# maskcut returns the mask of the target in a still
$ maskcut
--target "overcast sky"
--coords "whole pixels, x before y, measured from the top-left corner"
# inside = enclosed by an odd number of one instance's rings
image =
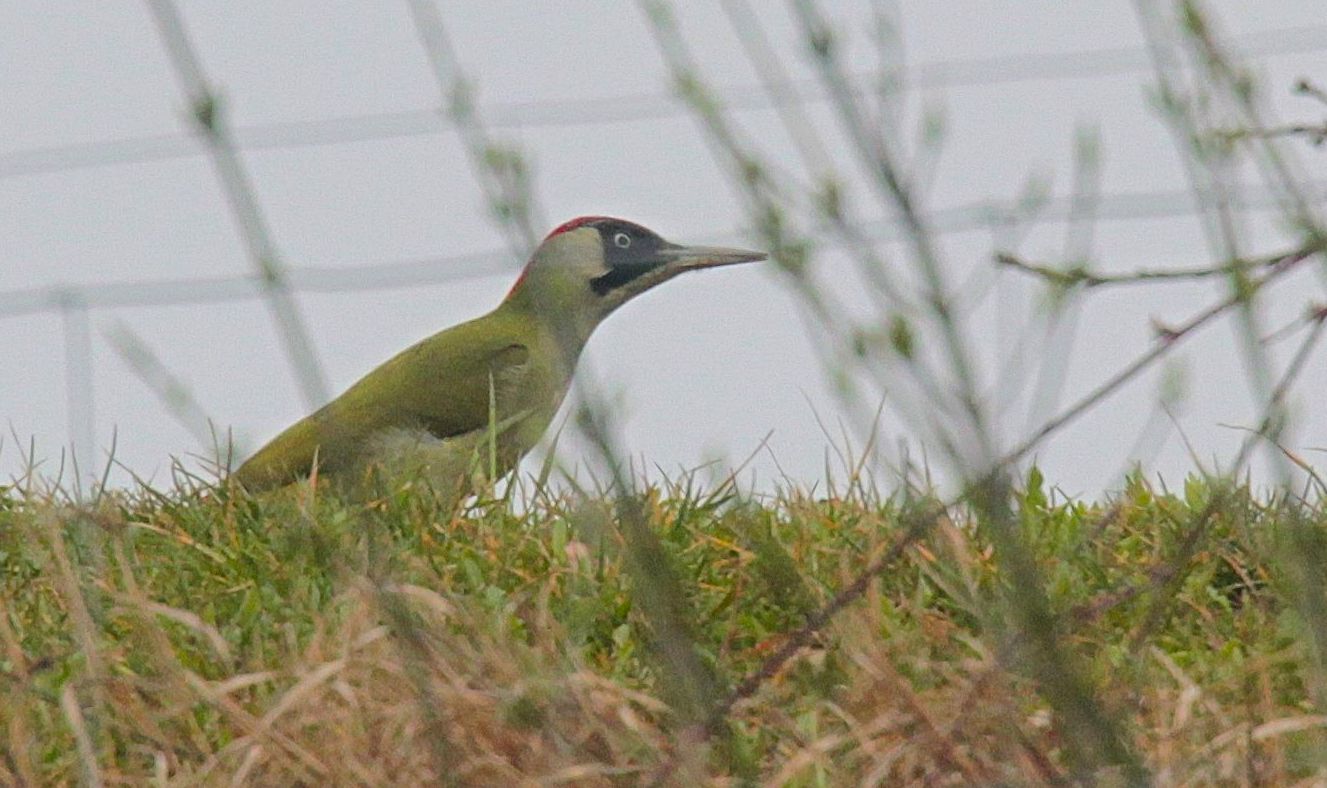
[[[217,424],[252,449],[307,411],[263,300],[224,297],[224,281],[252,273],[252,264],[206,148],[190,137],[186,97],[145,3],[14,3],[0,5],[0,316],[5,349],[0,372],[0,478],[17,472],[30,445],[50,472],[70,441],[91,440],[101,462],[114,440],[117,459],[142,476],[162,481],[170,458],[203,451],[109,341],[117,326],[129,326]],[[220,93],[280,258],[312,286],[295,296],[334,393],[423,335],[480,314],[499,302],[521,264],[488,214],[460,137],[434,114],[441,95],[405,2],[186,2],[178,7],[208,79]],[[944,116],[944,147],[925,194],[925,210],[940,218],[976,204],[1015,202],[1031,180],[1046,184],[1054,202],[1070,195],[1078,132],[1096,128],[1102,150],[1102,217],[1094,226],[1090,259],[1103,271],[1211,264],[1173,140],[1156,112],[1142,34],[1131,3],[882,2],[830,3],[853,67],[866,72],[879,62],[868,32],[872,6],[898,9],[910,88],[899,150],[912,151],[924,111]],[[540,221],[548,227],[580,214],[611,214],[639,221],[677,242],[758,244],[695,119],[670,96],[668,74],[643,13],[632,3],[489,0],[438,6],[494,136],[519,145],[531,163]],[[594,336],[587,357],[631,454],[669,473],[717,458],[736,462],[768,443],[748,468],[762,484],[784,474],[808,486],[823,478],[828,448],[846,417],[826,382],[803,309],[776,269],[768,263],[682,277],[622,308]],[[987,228],[954,226],[941,238],[949,282],[958,292],[1004,441],[1024,433],[1037,370],[1047,352],[1064,355],[1057,404],[1067,404],[1143,351],[1159,322],[1176,325],[1222,296],[1220,282],[1094,292],[1079,314],[1072,344],[1018,343],[1043,303],[1044,288],[1014,272],[993,273],[992,252],[1010,239]],[[1175,485],[1191,470],[1229,460],[1258,416],[1230,323],[1221,323],[1184,345],[1167,374],[1158,368],[1055,437],[1036,455],[1048,478],[1073,494],[1109,489],[1134,459]],[[1250,53],[1280,119],[1321,123],[1327,107],[1291,93],[1299,76],[1327,83],[1327,23],[1317,0],[1209,3],[1237,48]],[[725,98],[742,135],[791,171],[800,166],[720,3],[683,2],[676,11],[702,72]],[[853,166],[784,3],[753,2],[788,71],[805,84],[806,107],[848,173]],[[1297,422],[1287,446],[1321,465],[1327,445],[1327,349],[1312,356],[1292,401]],[[1291,323],[1310,301],[1326,301],[1319,277],[1305,273],[1277,290],[1265,314],[1268,329]],[[816,278],[851,301],[860,294],[846,257],[828,245],[812,259]],[[1055,261],[1064,249],[1064,226],[1052,220],[1027,229],[1014,250],[1031,259]],[[1248,254],[1277,252],[1289,244],[1270,212],[1251,210],[1244,233]],[[1286,147],[1301,177],[1323,195],[1327,151],[1293,141]],[[915,437],[916,410],[884,408],[879,428],[884,446]],[[1170,419],[1155,408],[1163,375],[1183,378],[1187,396]],[[371,287],[386,274],[362,267],[413,262],[407,272],[435,280]],[[864,219],[889,218],[849,174]],[[879,246],[894,266],[908,258],[886,232]],[[1274,357],[1284,365],[1298,340],[1277,344]],[[162,282],[210,281],[186,294]],[[913,444],[914,456],[940,457],[936,448]],[[190,303],[129,305],[186,296]]]

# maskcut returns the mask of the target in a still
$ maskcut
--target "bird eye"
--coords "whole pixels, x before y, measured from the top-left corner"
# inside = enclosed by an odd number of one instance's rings
[[[615,233],[613,240],[615,245],[619,248],[628,248],[631,244],[631,237],[627,234],[623,232]]]

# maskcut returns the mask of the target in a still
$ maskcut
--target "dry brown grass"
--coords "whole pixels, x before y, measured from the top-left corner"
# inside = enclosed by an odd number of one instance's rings
[[[860,785],[1042,784],[1079,778],[1122,783],[1124,771],[1081,772],[1066,750],[1066,735],[1002,610],[998,564],[980,528],[944,522],[911,548],[867,593],[730,715],[728,729],[705,744],[666,701],[670,694],[614,535],[575,525],[584,507],[554,501],[525,513],[491,505],[457,516],[387,501],[370,514],[350,503],[214,496],[205,500],[106,499],[94,513],[12,493],[0,511],[4,614],[1,618],[0,784],[323,785],[638,785],[662,778],[673,784]],[[1277,507],[1242,498],[1216,521],[1199,560],[1171,596],[1175,612],[1134,648],[1130,644],[1156,595],[1155,566],[1184,532],[1175,525],[1200,506],[1135,485],[1110,506],[1095,507],[1022,494],[1021,516],[1072,653],[1082,660],[1101,711],[1120,724],[1154,782],[1166,785],[1255,785],[1317,779],[1326,723],[1309,698],[1314,673],[1276,556]],[[897,508],[862,496],[814,500],[792,495],[760,505],[678,493],[646,495],[644,510],[686,589],[696,648],[726,687],[757,666],[812,604],[819,604],[892,544],[899,530]]]

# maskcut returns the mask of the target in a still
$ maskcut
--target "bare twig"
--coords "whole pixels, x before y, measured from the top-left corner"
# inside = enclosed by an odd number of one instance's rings
[[[760,19],[747,0],[725,0],[722,5],[751,63],[759,75],[763,89],[773,99],[781,121],[795,145],[805,168],[811,176],[819,194],[813,203],[821,219],[825,220],[851,254],[864,278],[897,309],[911,311],[914,307],[890,274],[888,267],[876,248],[851,219],[842,184],[826,147],[797,96],[795,83],[784,68],[760,23]]]
[[[1217,514],[1224,508],[1229,496],[1227,488],[1217,488],[1181,541],[1176,556],[1153,567],[1150,573],[1155,596],[1141,623],[1129,637],[1130,650],[1137,649],[1163,621],[1174,600],[1174,594],[1165,591],[1177,587],[1186,575],[1203,537]],[[1265,440],[1275,444],[1285,425],[1284,401],[1321,337],[1327,320],[1317,320],[1277,383],[1265,407],[1261,424],[1245,438],[1227,477],[1231,479],[1237,478],[1252,455],[1254,447]],[[1319,634],[1321,641],[1327,644],[1327,630]],[[1321,616],[1314,616],[1311,621],[1324,623]]]
[[[1234,106],[1243,127],[1256,129],[1267,126],[1263,119],[1268,113],[1263,104],[1262,92],[1246,67],[1230,54],[1230,46],[1217,32],[1200,3],[1186,3],[1183,9],[1184,30],[1195,53],[1195,59],[1212,82],[1220,87],[1229,103]],[[1287,223],[1291,224],[1310,242],[1322,243],[1327,237],[1327,229],[1312,200],[1312,191],[1301,175],[1307,170],[1293,159],[1293,152],[1278,144],[1275,139],[1253,139],[1251,151],[1264,179],[1280,196],[1280,211]],[[1299,86],[1305,95],[1316,96],[1319,92],[1303,79]],[[1327,281],[1327,263],[1316,268],[1320,278]],[[1153,40],[1152,48],[1155,53],[1158,48]],[[1145,24],[1145,32],[1152,33]],[[1145,22],[1150,17],[1144,13]]]
[[[1159,334],[1152,347],[1073,404],[1046,422],[1000,458],[1000,467],[1007,467],[1019,461],[1047,437],[1077,418],[1120,388],[1169,352],[1178,342],[1242,302],[1246,296],[1242,293],[1236,293],[1207,308],[1184,323],[1167,329]],[[1270,265],[1266,274],[1249,286],[1258,289],[1279,278],[1322,250],[1321,246],[1315,244],[1284,254]]]
[[[210,426],[211,421],[186,385],[165,366],[141,337],[122,321],[118,321],[104,334],[111,345],[135,374],[163,404],[168,414],[195,439],[203,449],[215,446],[214,436]]]
[[[1285,399],[1309,360],[1320,339],[1327,322],[1327,310],[1319,309],[1309,317],[1310,330],[1273,389],[1267,403],[1263,417],[1257,429],[1245,439],[1236,458],[1235,467],[1231,473],[1232,477],[1238,474],[1239,470],[1248,459],[1254,446],[1264,439],[1276,446],[1287,423],[1284,409]]]
[[[1295,333],[1306,325],[1323,320],[1327,313],[1327,304],[1311,303],[1302,316],[1290,322],[1286,325],[1270,332],[1261,338],[1261,343],[1265,345],[1274,344]]]
[[[1242,102],[1241,94],[1255,90],[1248,75],[1235,75],[1217,46],[1203,6],[1198,2],[1182,3],[1177,10],[1178,20],[1170,21],[1156,0],[1136,0],[1137,10],[1153,61],[1162,111],[1181,159],[1196,202],[1201,205],[1204,235],[1215,259],[1232,261],[1226,279],[1231,294],[1240,298],[1235,307],[1238,331],[1234,333],[1245,365],[1247,382],[1256,401],[1269,401],[1273,374],[1271,364],[1258,340],[1262,333],[1258,291],[1248,286],[1253,272],[1243,266],[1244,220],[1235,198],[1240,185],[1235,178],[1239,163],[1238,153],[1227,145],[1212,144],[1213,130],[1223,122],[1232,105],[1242,108],[1241,124],[1250,128],[1263,125],[1254,104]],[[1292,177],[1270,178],[1284,195],[1280,209],[1287,215],[1304,212],[1304,202]],[[1194,51],[1192,69],[1184,68],[1175,38],[1187,38]],[[1267,159],[1280,171],[1279,157],[1270,151]],[[1289,208],[1286,197],[1297,207]],[[1285,478],[1284,464],[1279,469]]]
[[[1233,59],[1201,2],[1180,3],[1181,28],[1198,81],[1188,96],[1176,86],[1184,71],[1168,45],[1161,12],[1155,0],[1137,0],[1144,29],[1155,57],[1165,107],[1195,188],[1203,177],[1222,187],[1222,177],[1241,163],[1235,154],[1245,153],[1279,195],[1281,220],[1321,251],[1327,231],[1300,176],[1305,169],[1293,160],[1294,151],[1279,143],[1278,136],[1257,133],[1268,127],[1260,89],[1252,74]],[[1229,273],[1231,295],[1237,298],[1242,331],[1238,335],[1255,396],[1267,402],[1258,430],[1246,437],[1229,477],[1234,479],[1263,438],[1278,447],[1288,419],[1283,400],[1319,335],[1321,323],[1317,323],[1278,382],[1272,383],[1271,368],[1248,271],[1236,268]],[[1287,528],[1292,548],[1286,556],[1303,581],[1296,607],[1308,627],[1318,708],[1327,706],[1324,677],[1327,666],[1327,615],[1323,611],[1325,596],[1319,577],[1322,557],[1316,541],[1296,519]],[[1236,225],[1228,203],[1217,202],[1208,229],[1209,240],[1220,243],[1228,258],[1238,258]],[[1168,568],[1176,577],[1168,583],[1172,590],[1180,582],[1213,515],[1205,513],[1187,533],[1178,557]],[[1138,644],[1164,619],[1174,594],[1157,594],[1146,618],[1130,641]],[[1248,145],[1235,149],[1216,123],[1203,121],[1224,106],[1231,123],[1255,133],[1239,138]],[[1285,452],[1273,452],[1270,458],[1284,489],[1291,489],[1293,468]],[[1319,277],[1327,280],[1327,264],[1316,267]],[[1213,504],[1225,494],[1223,486],[1213,498]],[[1313,89],[1301,85],[1310,96]]]
[[[1142,269],[1130,272],[1115,274],[1096,272],[1084,266],[1060,268],[1049,265],[1029,262],[1011,253],[1001,252],[995,255],[995,261],[1000,265],[1040,277],[1060,287],[1081,287],[1087,289],[1105,286],[1185,282],[1229,275],[1232,265],[1238,265],[1255,272],[1275,266],[1284,260],[1284,254],[1216,266],[1162,269]]]
[[[1322,104],[1327,105],[1327,91],[1325,91],[1307,78],[1302,78],[1296,82],[1294,90],[1297,94],[1308,96],[1317,100]]]
[[[798,189],[786,185],[787,175],[776,176],[732,124],[714,94],[702,80],[669,5],[661,0],[641,0],[640,4],[681,99],[693,111],[718,162],[729,171],[729,179],[743,203],[754,232],[758,234],[776,262],[785,273],[809,315],[809,327],[826,347],[825,351],[815,354],[826,377],[836,382],[836,391],[859,426],[869,423],[869,416],[860,407],[853,379],[838,366],[839,359],[851,356],[855,349],[848,340],[855,335],[849,311],[830,290],[816,287],[808,266],[812,247],[809,239],[792,220],[783,205],[796,201]],[[866,248],[864,228],[853,228],[853,247]]]
[[[1040,355],[1042,359],[1028,403],[1024,426],[1035,424],[1040,414],[1053,411],[1059,404],[1069,377],[1065,372],[1075,343],[1082,312],[1077,293],[1070,293],[1067,288],[1053,295],[1046,321],[1046,342]],[[1099,132],[1080,129],[1077,135],[1075,150],[1075,171],[1063,252],[1064,260],[1086,260],[1091,258],[1101,198],[1101,161]],[[1010,376],[1020,374],[1025,356],[1012,356],[1004,366]]]
[[[1266,128],[1250,129],[1237,129],[1220,132],[1221,137],[1230,141],[1253,139],[1260,139],[1264,140],[1288,137],[1305,137],[1312,145],[1320,146],[1327,142],[1327,123],[1320,124],[1291,124]]]
[[[976,443],[975,456],[963,456],[972,452],[956,453],[953,458],[964,471],[985,471],[994,453],[992,440],[978,394],[975,368],[970,358],[970,350],[954,313],[933,231],[916,202],[914,194],[895,161],[895,156],[870,122],[847,77],[847,72],[840,60],[836,37],[814,0],[793,0],[793,10],[833,104],[870,181],[886,204],[893,205],[898,212],[913,253],[913,260],[925,283],[925,300],[938,325],[954,379],[957,396],[967,421],[964,443]]]
[[[205,139],[246,244],[251,262],[261,278],[264,294],[277,321],[279,334],[297,378],[306,406],[312,409],[322,405],[327,400],[327,387],[315,348],[287,282],[286,268],[275,247],[248,174],[236,150],[219,97],[208,84],[173,0],[147,0],[178,76],[190,102],[191,117],[199,134]]]
[[[754,226],[786,273],[812,318],[811,327],[827,346],[824,352],[815,354],[828,378],[836,383],[835,391],[859,427],[872,423],[857,389],[858,381],[849,371],[869,377],[881,395],[870,398],[900,411],[904,421],[923,424],[938,436],[946,430],[961,402],[947,393],[927,354],[913,353],[911,315],[917,310],[885,273],[887,266],[875,250],[874,239],[866,226],[849,220],[838,184],[832,183],[814,199],[816,213],[858,263],[867,281],[899,308],[893,315],[881,314],[881,323],[890,326],[888,331],[858,326],[832,289],[818,287],[809,275],[810,243],[793,224],[786,206],[798,204],[798,195],[810,188],[796,186],[784,173],[771,170],[753,146],[743,139],[701,77],[668,5],[664,0],[642,0],[641,4],[683,101],[692,107],[718,160],[730,171],[730,182],[737,188]],[[900,388],[911,383],[921,390],[912,400],[918,406],[905,413]],[[758,70],[778,60],[756,45],[752,59]],[[781,90],[783,79],[776,73],[761,76],[771,91]],[[891,375],[889,365],[867,362],[905,363],[909,375]],[[906,236],[908,227],[904,220],[890,220]],[[939,439],[949,448],[960,443],[944,436]]]
[[[464,72],[434,0],[410,0],[409,7],[421,42],[429,58],[433,74],[446,100],[447,113],[461,135],[465,149],[491,209],[508,236],[508,243],[518,260],[524,261],[539,243],[541,237],[536,225],[542,225],[531,197],[526,163],[516,148],[495,141],[480,117],[473,84]]]

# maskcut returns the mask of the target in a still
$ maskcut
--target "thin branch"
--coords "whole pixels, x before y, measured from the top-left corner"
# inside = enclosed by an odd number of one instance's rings
[[[246,244],[250,260],[260,278],[262,289],[277,323],[278,332],[297,379],[306,406],[313,409],[327,401],[327,386],[314,346],[288,284],[286,269],[277,252],[258,202],[253,185],[236,150],[219,98],[209,86],[177,10],[172,0],[147,0],[178,76],[190,102],[191,116],[197,131],[207,143],[213,162]]]
[[[701,80],[693,57],[678,28],[670,6],[662,0],[641,0],[641,5],[682,100],[693,109],[715,158],[731,173],[729,178],[753,223],[752,231],[760,236],[788,277],[807,310],[810,327],[827,347],[815,356],[827,378],[835,382],[835,392],[859,427],[871,423],[855,389],[857,381],[847,373],[845,361],[860,362],[876,343],[860,341],[865,333],[851,320],[851,314],[830,289],[817,287],[809,272],[810,240],[792,222],[784,205],[796,203],[798,196],[811,190],[790,184],[788,176],[771,170],[753,146],[743,139],[708,85]],[[907,422],[934,420],[928,425],[938,429],[945,419],[940,413],[952,399],[942,395],[937,377],[927,367],[925,358],[918,356],[906,359],[914,375],[897,377],[906,382],[914,381],[927,390],[923,398],[928,408],[913,414],[901,413]],[[841,211],[827,210],[828,202],[816,207],[839,237],[828,242],[844,245],[868,265],[883,267],[872,251],[869,225],[849,223]],[[861,371],[871,376],[891,408],[900,409],[899,398],[892,395],[900,381],[891,379],[881,365],[860,364]]]
[[[1217,132],[1220,138],[1230,141],[1235,141],[1249,139],[1260,139],[1265,140],[1286,137],[1304,136],[1313,146],[1320,146],[1327,142],[1327,123],[1320,124],[1295,124],[1255,129],[1240,129]]]
[[[1035,383],[1030,393],[1024,427],[1034,425],[1040,414],[1054,411],[1059,405],[1068,380],[1067,370],[1077,338],[1083,310],[1078,300],[1065,289],[1054,294],[1046,319],[1046,338]],[[1086,260],[1091,258],[1101,194],[1101,164],[1099,132],[1080,129],[1076,136],[1071,211],[1065,234],[1063,260]],[[1016,356],[1004,367],[1012,373],[1021,370],[1023,362],[1022,356]]]
[[[1250,128],[1264,128],[1263,116],[1267,114],[1256,82],[1239,61],[1228,54],[1228,45],[1218,38],[1216,31],[1198,7],[1186,8],[1185,29],[1196,52],[1196,58],[1213,82],[1220,85],[1242,115],[1243,125]],[[1327,236],[1321,217],[1313,209],[1312,188],[1301,176],[1306,169],[1292,158],[1293,153],[1274,141],[1255,139],[1252,148],[1265,181],[1280,192],[1284,220],[1291,223],[1311,241],[1321,243]],[[1305,79],[1296,87],[1305,95],[1319,97],[1322,93]],[[1327,279],[1327,265],[1317,267],[1320,278]]]
[[[1256,431],[1247,437],[1236,459],[1236,469],[1232,472],[1232,476],[1238,472],[1238,468],[1247,460],[1254,444],[1263,438],[1276,445],[1286,425],[1284,402],[1292,386],[1302,372],[1322,336],[1324,328],[1327,324],[1327,309],[1320,308],[1311,313],[1307,322],[1311,326],[1308,334],[1287,366],[1281,378],[1272,390],[1262,421]]]
[[[825,143],[816,130],[798,96],[795,85],[761,26],[759,17],[747,0],[723,0],[722,5],[750,63],[759,75],[763,91],[771,97],[779,112],[779,116],[817,190],[817,198],[813,201],[819,217],[827,222],[851,254],[864,278],[900,310],[911,311],[915,308],[892,278],[887,265],[875,247],[849,218],[843,187]]]
[[[977,456],[968,458],[957,454],[952,458],[962,467],[975,460],[976,467],[983,471],[993,452],[992,441],[978,396],[975,368],[970,358],[970,350],[953,311],[932,229],[916,203],[910,184],[905,181],[891,151],[863,110],[840,59],[837,37],[813,0],[792,0],[795,16],[845,130],[883,202],[895,206],[904,225],[906,238],[912,247],[914,261],[925,283],[927,305],[940,328],[942,343],[953,373],[959,399],[969,421],[970,437],[977,445]]]
[[[434,0],[409,0],[409,6],[418,35],[432,66],[432,73],[446,101],[446,112],[460,134],[472,168],[500,225],[507,231],[509,245],[520,261],[526,259],[540,241],[525,161],[513,147],[500,143],[490,134],[479,113],[473,82],[466,76]]]
[[[1169,122],[1195,193],[1208,186],[1218,198],[1211,204],[1210,220],[1205,226],[1210,244],[1217,249],[1218,258],[1241,260],[1241,216],[1230,198],[1233,171],[1239,166],[1238,151],[1210,143],[1214,131],[1206,116],[1224,106],[1231,106],[1245,128],[1265,127],[1255,79],[1231,61],[1211,19],[1200,3],[1182,3],[1178,27],[1190,47],[1197,86],[1185,96],[1177,83],[1184,69],[1165,42],[1167,38],[1159,25],[1155,0],[1138,0],[1139,15],[1153,55]],[[1238,338],[1253,396],[1257,400],[1275,403],[1272,365],[1259,339],[1263,332],[1256,289],[1250,288],[1250,271],[1240,266],[1231,266],[1227,279],[1231,295],[1237,298]],[[1295,167],[1275,144],[1264,142],[1250,147],[1266,181],[1280,190],[1282,220],[1297,225],[1311,242],[1321,246],[1326,236],[1319,226]],[[1280,460],[1275,467],[1284,485],[1290,486],[1290,465]]]
[[[211,420],[183,381],[171,372],[146,343],[132,328],[122,321],[118,321],[103,334],[131,370],[165,406],[166,412],[198,442],[203,449],[215,446],[214,434],[210,426]]]
[[[1307,78],[1301,78],[1296,84],[1294,90],[1295,93],[1317,99],[1322,104],[1327,105],[1327,91],[1325,91]]]
[[[1062,288],[1081,287],[1085,289],[1107,286],[1194,281],[1229,275],[1232,268],[1236,266],[1255,272],[1271,268],[1284,261],[1286,255],[1276,255],[1260,259],[1226,262],[1219,266],[1163,269],[1142,269],[1127,273],[1113,274],[1095,272],[1084,266],[1060,268],[1049,265],[1029,262],[1011,253],[1002,252],[995,254],[995,261],[1000,265],[1040,277]]]
[[[1179,326],[1168,328],[1158,334],[1153,346],[1134,361],[1124,367],[1079,400],[1049,420],[1020,443],[1001,457],[999,466],[1008,467],[1019,461],[1049,436],[1077,418],[1116,391],[1165,355],[1182,340],[1217,317],[1244,302],[1248,296],[1244,293],[1236,293],[1211,306]],[[1249,287],[1255,290],[1259,289],[1294,269],[1304,261],[1323,251],[1322,245],[1313,244],[1283,255],[1271,264],[1268,271],[1262,278],[1253,280]]]
[[[1274,344],[1293,334],[1306,325],[1327,319],[1327,304],[1313,303],[1306,309],[1304,314],[1286,325],[1267,334],[1260,340],[1262,345],[1269,345]]]
[[[1167,588],[1175,588],[1183,579],[1211,523],[1227,502],[1228,494],[1224,488],[1217,488],[1181,541],[1176,556],[1154,565],[1150,571],[1152,590],[1157,592],[1142,621],[1129,638],[1130,650],[1136,650],[1151,633],[1162,623],[1174,600],[1174,593],[1160,593]],[[1237,478],[1251,457],[1254,447],[1264,440],[1279,448],[1279,437],[1285,425],[1284,401],[1317,345],[1327,324],[1327,311],[1322,318],[1314,321],[1311,329],[1273,389],[1267,403],[1259,426],[1246,437],[1227,476],[1230,480]]]

